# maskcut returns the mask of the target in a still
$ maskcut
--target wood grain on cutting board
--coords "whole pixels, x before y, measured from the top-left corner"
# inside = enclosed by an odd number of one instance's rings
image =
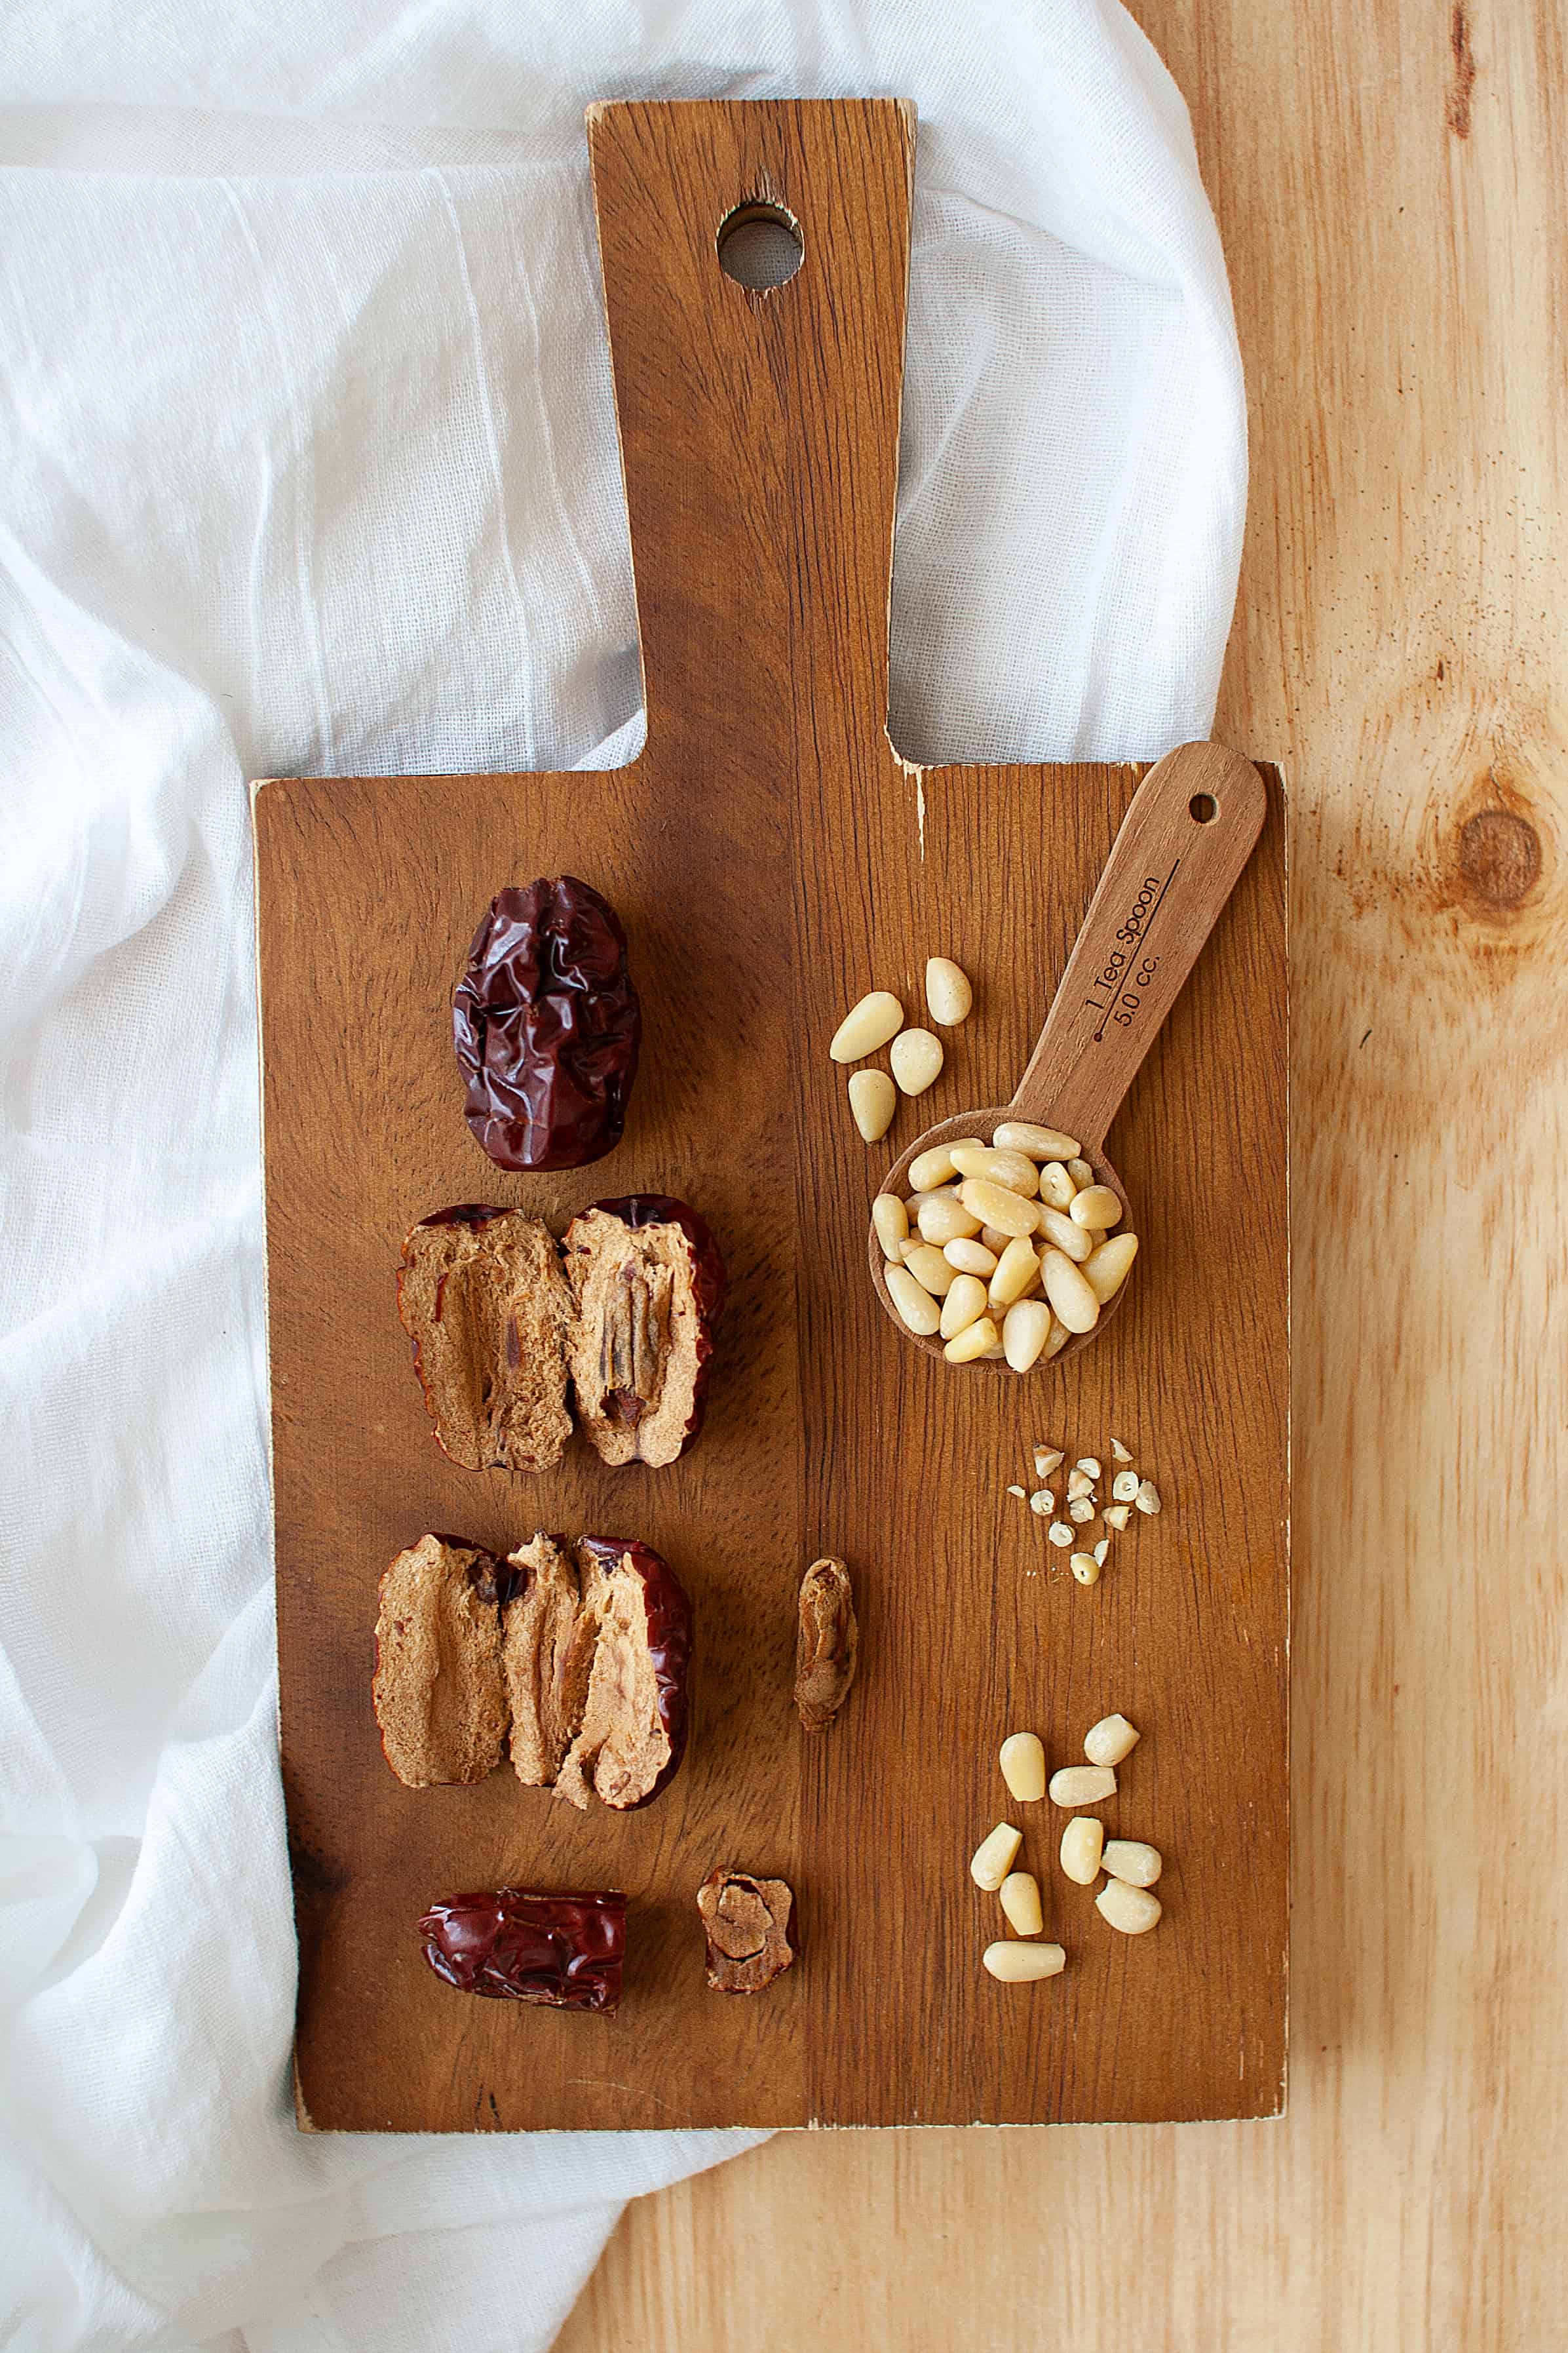
[[[1563,2343],[1568,2112],[1568,1883],[1552,1862],[1563,1831],[1564,1359],[1559,1324],[1568,1124],[1562,950],[1568,616],[1562,582],[1568,420],[1563,381],[1566,60],[1560,16],[1548,7],[1333,1],[1307,12],[1235,0],[1132,0],[1187,99],[1228,259],[1249,389],[1253,486],[1241,591],[1216,733],[1287,764],[1291,788],[1294,1357],[1292,2086],[1284,2122],[1168,2130],[794,2137],[632,2207],[559,2343],[560,2353],[721,2353],[763,2312],[776,2353],[857,2343],[1076,2353],[1537,2353]]]
[[[1108,1142],[1144,1238],[1131,1293],[1100,1347],[1025,1382],[983,1381],[921,1356],[883,1316],[864,1266],[866,1208],[889,1146],[860,1144],[826,1045],[848,1001],[882,984],[917,1014],[925,955],[955,953],[976,982],[976,1009],[908,1128],[1011,1093],[1138,776],[1137,767],[907,769],[888,744],[886,638],[902,336],[911,125],[889,101],[825,107],[613,107],[595,115],[593,150],[647,688],[648,746],[633,767],[599,776],[284,781],[257,791],[283,1746],[302,1950],[298,2062],[303,2105],[317,2127],[477,2129],[774,2123],[919,2123],[1269,2114],[1283,2097],[1286,1873],[1284,827],[1277,776],[1264,836]],[[392,1294],[403,1231],[446,1203],[482,1198],[565,1217],[595,1198],[641,1188],[686,1195],[713,1223],[733,1278],[703,1440],[674,1470],[609,1472],[580,1444],[548,1479],[461,1472],[432,1446]],[[409,1792],[382,1761],[369,1701],[375,1582],[391,1554],[431,1526],[506,1548],[542,1526],[641,1536],[667,1553],[692,1591],[700,1655],[691,1749],[680,1777],[646,1813],[579,1815],[500,1771],[481,1788]],[[566,869],[603,889],[625,918],[647,1025],[625,1144],[594,1169],[532,1179],[494,1170],[468,1134],[449,1041],[449,993],[473,925],[500,884]],[[978,1965],[999,1915],[967,1879],[968,1853],[1005,1807],[995,1746],[1025,1725],[1064,1763],[1112,1707],[1143,1729],[1107,1825],[1163,1847],[1167,1918],[1152,1937],[1119,1938],[1054,1866],[1062,1816],[1029,1809],[1028,1848],[1071,1967],[1047,1988],[1002,1989]],[[425,1968],[413,1925],[432,1897],[508,1880],[542,1886],[622,1885],[633,1900],[625,2006],[613,2021],[463,1999]],[[1163,1488],[1165,1514],[1118,1540],[1100,1586],[1082,1590],[1016,1496],[1037,1439],[1108,1456],[1115,1431]],[[730,2002],[705,1989],[694,1890],[715,1864],[784,1875],[797,1890],[805,1957],[765,1998]],[[838,1725],[808,1741],[790,1705],[795,1586],[823,1550],[850,1561],[864,1630],[860,1680]],[[807,259],[791,286],[760,299],[718,270],[713,234],[731,205],[762,195],[800,217]]]

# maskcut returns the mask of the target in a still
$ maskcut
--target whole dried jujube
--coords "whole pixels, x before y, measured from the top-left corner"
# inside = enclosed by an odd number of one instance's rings
[[[616,1891],[583,1891],[554,1894],[505,1887],[459,1894],[437,1901],[419,1920],[426,1959],[437,1975],[462,1992],[608,2014],[616,2009],[620,1998],[626,1933],[626,1896]]]
[[[510,1169],[547,1170],[580,1166],[605,1156],[620,1140],[637,1066],[641,1034],[640,1004],[628,970],[625,930],[601,894],[575,877],[563,876],[502,889],[476,933],[453,1001],[454,1048],[467,1083],[466,1119],[479,1144],[496,1163]]]

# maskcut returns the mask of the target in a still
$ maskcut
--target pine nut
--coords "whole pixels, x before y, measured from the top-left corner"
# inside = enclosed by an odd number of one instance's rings
[[[1066,1951],[1060,1945],[1002,1940],[987,1946],[982,1957],[984,1968],[996,1979],[1008,1983],[1038,1981],[1061,1972],[1065,1966]]]
[[[1120,1532],[1125,1530],[1130,1521],[1131,1506],[1126,1504],[1114,1504],[1104,1512],[1105,1524]]]
[[[959,1192],[960,1203],[974,1217],[977,1225],[989,1225],[1011,1236],[1026,1236],[1034,1233],[1040,1215],[1037,1204],[994,1182],[985,1179],[970,1177],[963,1180]]]
[[[1096,1907],[1111,1926],[1127,1935],[1142,1935],[1155,1926],[1162,1915],[1163,1908],[1159,1899],[1148,1891],[1116,1879],[1108,1881],[1095,1899]]]
[[[906,1267],[887,1266],[884,1275],[887,1289],[901,1319],[909,1330],[920,1336],[933,1336],[938,1331],[941,1311],[936,1300],[923,1289]]]
[[[1054,1321],[1051,1335],[1043,1353],[1042,1361],[1048,1361],[1066,1345],[1073,1335],[1067,1326],[1059,1321]]]
[[[868,1144],[879,1140],[890,1126],[898,1099],[892,1081],[881,1070],[867,1069],[855,1071],[848,1080],[847,1091],[851,1113],[861,1138]]]
[[[927,1292],[938,1299],[945,1299],[957,1278],[956,1272],[942,1252],[929,1242],[921,1241],[906,1250],[903,1256],[903,1264]]]
[[[1053,1804],[1069,1810],[1101,1802],[1115,1793],[1117,1783],[1114,1769],[1083,1765],[1060,1768],[1049,1778],[1048,1794]]]
[[[1092,1764],[1102,1767],[1115,1767],[1129,1754],[1141,1736],[1136,1728],[1121,1714],[1113,1714],[1097,1722],[1084,1738],[1084,1754]]]
[[[1071,1206],[1070,1215],[1083,1226],[1103,1231],[1118,1223],[1121,1216],[1121,1203],[1112,1188],[1100,1185],[1091,1185],[1078,1192]]]
[[[963,1176],[981,1178],[999,1184],[1026,1198],[1034,1197],[1038,1190],[1038,1177],[1035,1164],[1021,1154],[984,1146],[955,1145],[952,1149],[955,1167]]]
[[[900,1245],[909,1238],[909,1217],[903,1202],[899,1197],[889,1194],[879,1194],[873,1201],[871,1208],[872,1224],[886,1260],[896,1262],[900,1254]]]
[[[894,1039],[889,1050],[889,1065],[900,1090],[908,1096],[916,1096],[926,1091],[942,1072],[945,1053],[942,1042],[931,1031],[922,1029],[910,1029],[902,1030]]]
[[[1058,1130],[1030,1123],[1008,1121],[997,1125],[993,1141],[1000,1148],[1019,1150],[1038,1160],[1068,1161],[1079,1149],[1078,1140]]]
[[[1073,1221],[1071,1217],[1042,1202],[1038,1214],[1038,1230],[1044,1242],[1048,1241],[1062,1251],[1068,1259],[1079,1263],[1087,1261],[1096,1245],[1089,1231]]]
[[[950,1340],[965,1331],[984,1314],[987,1303],[985,1284],[975,1276],[954,1272],[939,1252],[934,1254],[940,1261],[948,1283],[939,1329],[942,1339]]]
[[[1065,1450],[1052,1449],[1043,1446],[1036,1446],[1033,1456],[1035,1472],[1039,1478],[1048,1478],[1052,1472],[1058,1469],[1065,1459]]]
[[[1123,1464],[1130,1463],[1133,1459],[1130,1451],[1120,1440],[1113,1437],[1111,1442],[1112,1458],[1119,1463]]]
[[[1051,1312],[1043,1301],[1021,1301],[1009,1307],[1003,1322],[1003,1345],[1006,1361],[1014,1371],[1021,1374],[1029,1371],[1040,1356],[1048,1340],[1052,1322]]]
[[[1141,1888],[1152,1887],[1158,1880],[1163,1871],[1163,1858],[1158,1849],[1142,1841],[1116,1840],[1106,1843],[1103,1853],[1103,1868],[1113,1879]]]
[[[984,1315],[948,1341],[943,1352],[946,1361],[956,1364],[971,1362],[989,1354],[1000,1345],[1000,1337],[995,1324],[989,1315]],[[960,1277],[960,1281],[970,1279]]]
[[[1092,1556],[1098,1567],[1103,1567],[1110,1547],[1109,1538],[1101,1538],[1092,1546]]]
[[[1074,1467],[1091,1481],[1097,1481],[1102,1474],[1102,1465],[1097,1457],[1079,1458]]]
[[[1078,1190],[1063,1164],[1058,1160],[1045,1163],[1039,1173],[1038,1188],[1040,1198],[1062,1211],[1068,1211]]]
[[[1078,1464],[1069,1472],[1066,1493],[1070,1501],[1093,1495],[1093,1480],[1081,1464]]]
[[[1007,1486],[1006,1491],[1008,1494],[1023,1500],[1026,1495],[1026,1490],[1021,1484],[1012,1483]]]
[[[907,1178],[913,1192],[921,1193],[952,1183],[957,1174],[951,1155],[951,1145],[942,1145],[930,1147],[916,1155],[910,1165]],[[977,1143],[980,1139],[959,1139],[955,1141]]]
[[[1015,1238],[989,1226],[984,1226],[981,1230],[979,1238],[984,1246],[991,1250],[999,1257],[1010,1240]]]
[[[921,1199],[917,1214],[916,1222],[922,1239],[942,1248],[950,1240],[971,1238],[978,1232],[981,1221],[972,1214],[960,1199],[946,1195],[928,1196]]]
[[[1094,1519],[1096,1508],[1093,1501],[1086,1496],[1070,1500],[1067,1507],[1068,1520],[1078,1525],[1086,1525]]]
[[[1079,1269],[1058,1249],[1048,1248],[1042,1252],[1040,1263],[1043,1285],[1057,1319],[1069,1333],[1079,1334],[1092,1330],[1100,1315],[1100,1303]]]
[[[1020,1937],[1037,1937],[1043,1931],[1043,1914],[1038,1885],[1034,1876],[1026,1872],[1014,1872],[1005,1879],[999,1891],[1001,1906],[1005,1918]]]
[[[1001,1771],[1010,1794],[1019,1802],[1037,1802],[1044,1797],[1046,1785],[1045,1756],[1042,1743],[1035,1733],[1022,1732],[1009,1736],[1001,1745],[998,1759]]]
[[[900,1000],[889,992],[879,990],[865,995],[843,1018],[831,1041],[829,1050],[832,1060],[842,1064],[860,1060],[889,1042],[902,1026],[903,1015]]]
[[[1063,1831],[1059,1852],[1060,1866],[1068,1879],[1080,1885],[1091,1885],[1100,1874],[1104,1837],[1103,1823],[1095,1816],[1079,1816],[1068,1821]]]
[[[1080,1157],[1069,1156],[1066,1158],[1068,1169],[1077,1187],[1081,1190],[1093,1186],[1096,1182],[1094,1172],[1089,1163]]]
[[[973,1006],[973,989],[967,976],[957,963],[946,956],[928,957],[925,967],[925,993],[928,1008],[933,1020],[942,1027],[958,1026],[968,1017]]]
[[[1157,1489],[1151,1481],[1145,1480],[1139,1486],[1135,1498],[1135,1506],[1139,1512],[1150,1515],[1157,1515],[1162,1508],[1161,1497]]]
[[[1131,1504],[1135,1498],[1141,1482],[1135,1471],[1118,1472],[1112,1482],[1112,1495],[1115,1503]]]
[[[991,1277],[989,1296],[993,1308],[1005,1308],[1036,1285],[1039,1276],[1038,1258],[1030,1241],[1026,1237],[1011,1237],[1006,1241]]]
[[[1106,1304],[1121,1287],[1138,1250],[1138,1237],[1131,1231],[1124,1231],[1101,1242],[1084,1263],[1085,1277],[1100,1304]]]
[[[970,1864],[970,1872],[974,1883],[985,1892],[996,1893],[1012,1867],[1022,1842],[1022,1832],[1006,1822],[998,1822],[975,1851]]]
[[[1074,1531],[1070,1525],[1061,1521],[1054,1521],[1047,1532],[1049,1541],[1060,1549],[1069,1546],[1074,1543]]]
[[[1040,1516],[1048,1516],[1055,1509],[1055,1498],[1049,1489],[1043,1489],[1029,1497],[1031,1510]]]
[[[1070,1556],[1069,1564],[1073,1576],[1081,1585],[1091,1586],[1099,1581],[1101,1567],[1094,1553],[1076,1552]]]
[[[951,1266],[959,1271],[978,1275],[987,1279],[994,1272],[998,1261],[996,1255],[976,1239],[961,1237],[943,1246],[943,1253]]]

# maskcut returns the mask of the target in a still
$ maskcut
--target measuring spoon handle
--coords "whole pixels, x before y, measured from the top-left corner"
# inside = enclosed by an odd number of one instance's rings
[[[1013,1104],[1019,1119],[1066,1128],[1098,1148],[1150,1046],[1185,981],[1258,839],[1267,810],[1267,788],[1252,763],[1218,744],[1204,742],[1177,746],[1150,770],[1129,807]]]

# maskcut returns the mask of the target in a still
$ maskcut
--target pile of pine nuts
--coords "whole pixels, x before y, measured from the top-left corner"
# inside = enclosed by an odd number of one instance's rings
[[[847,1082],[850,1110],[860,1136],[868,1144],[880,1140],[892,1123],[900,1092],[911,1098],[925,1092],[941,1073],[945,1057],[943,1044],[931,1029],[905,1026],[901,1002],[891,991],[877,989],[861,997],[840,1022],[828,1049],[836,1064],[858,1063],[888,1045],[891,1074],[879,1069],[857,1069]],[[966,975],[952,959],[938,956],[928,958],[925,967],[925,995],[931,1019],[941,1028],[956,1028],[967,1018],[973,1004],[973,989]]]
[[[918,1336],[941,1336],[949,1362],[1004,1361],[1018,1374],[1051,1358],[1076,1335],[1090,1332],[1124,1282],[1139,1248],[1135,1233],[1112,1231],[1122,1215],[1118,1196],[1098,1181],[1072,1135],[1028,1123],[1007,1121],[998,1124],[990,1146],[974,1137],[922,1151],[910,1165],[908,1198],[882,1193],[872,1202],[872,1223],[882,1250],[888,1292],[902,1322]]]
[[[1163,1907],[1152,1891],[1163,1868],[1160,1851],[1140,1840],[1106,1840],[1102,1821],[1075,1810],[1104,1802],[1117,1791],[1117,1769],[1142,1736],[1124,1715],[1113,1713],[1092,1725],[1083,1743],[1087,1764],[1061,1767],[1047,1779],[1043,1744],[1033,1732],[1013,1733],[1002,1743],[998,1761],[1009,1795],[1019,1804],[1037,1803],[1047,1795],[1053,1805],[1074,1813],[1062,1833],[1058,1856],[1065,1877],[1086,1887],[1107,1875],[1095,1899],[1096,1908],[1110,1926],[1127,1936],[1142,1935],[1158,1924]],[[1068,1957],[1062,1945],[1042,1943],[1044,1917],[1038,1881],[1032,1873],[1016,1869],[1024,1833],[1005,1820],[998,1822],[981,1842],[970,1862],[971,1878],[983,1892],[996,1894],[1012,1936],[989,1943],[981,1957],[988,1973],[1004,1983],[1033,1982],[1062,1972]]]
[[[1042,1484],[1030,1493],[1019,1483],[1010,1484],[1007,1493],[1026,1502],[1036,1516],[1049,1518],[1048,1541],[1057,1547],[1070,1550],[1069,1567],[1076,1580],[1084,1586],[1096,1584],[1106,1561],[1111,1540],[1109,1533],[1094,1541],[1088,1533],[1101,1508],[1099,1484],[1104,1471],[1099,1456],[1079,1457],[1067,1473],[1063,1518],[1052,1517],[1058,1509],[1058,1492],[1053,1485]],[[1127,1528],[1134,1512],[1152,1518],[1163,1511],[1160,1490],[1134,1468],[1131,1451],[1113,1436],[1110,1444],[1116,1468],[1110,1482],[1111,1501],[1102,1508],[1105,1529],[1120,1533]],[[1064,1449],[1037,1444],[1033,1451],[1034,1472],[1042,1482],[1055,1478],[1066,1458]]]

